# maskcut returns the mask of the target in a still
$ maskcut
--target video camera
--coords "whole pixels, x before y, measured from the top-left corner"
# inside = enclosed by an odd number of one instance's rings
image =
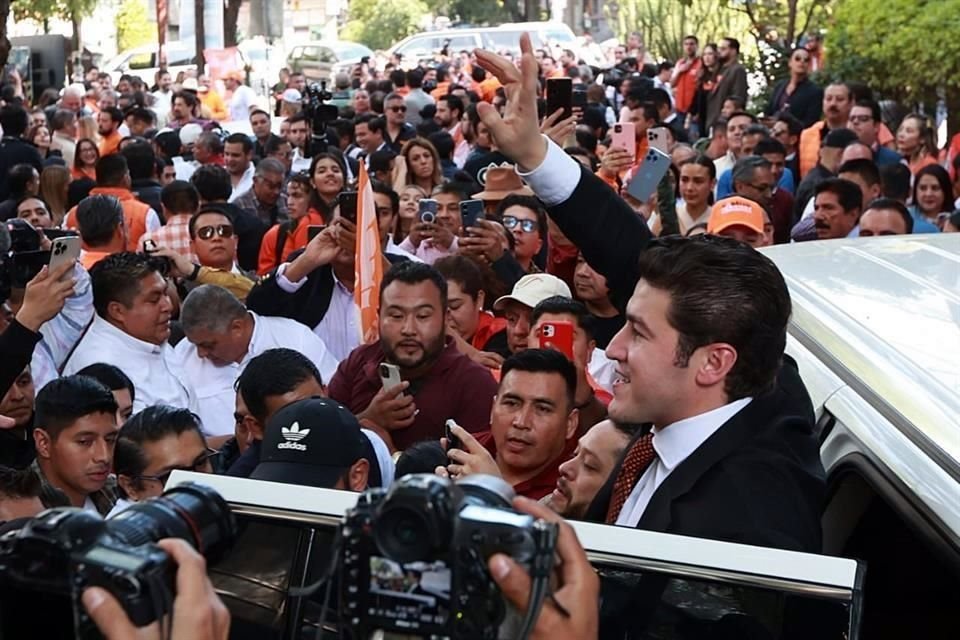
[[[51,508],[0,539],[0,638],[7,640],[19,638],[99,638],[101,634],[86,613],[80,599],[85,588],[92,586],[103,587],[118,599],[135,626],[145,626],[163,618],[172,608],[176,571],[175,564],[155,542],[172,536],[186,540],[213,564],[232,546],[238,533],[232,512],[218,493],[200,484],[186,483],[167,491],[161,497],[138,503],[105,522],[96,514],[77,508]]]
[[[494,640],[498,637],[523,638],[529,635],[549,587],[558,532],[557,525],[512,510],[513,488],[500,478],[483,475],[471,475],[455,484],[432,474],[416,474],[401,478],[390,489],[370,489],[361,495],[356,507],[347,512],[340,530],[341,544],[339,559],[341,625],[356,638],[367,638],[376,630],[432,637]],[[494,553],[504,553],[526,567],[532,578],[530,605],[520,629],[503,629],[509,607],[487,571],[487,562]]]
[[[43,266],[49,262],[50,252],[41,249],[41,234],[24,219],[13,218],[0,224],[0,304],[8,299],[13,288],[22,288],[39,273]]]

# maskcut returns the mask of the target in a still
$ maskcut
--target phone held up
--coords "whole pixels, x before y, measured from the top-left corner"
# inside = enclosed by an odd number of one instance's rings
[[[484,217],[484,203],[482,200],[472,199],[463,201],[459,204],[462,226],[464,230],[477,226],[477,222]]]
[[[552,322],[544,322],[540,327],[538,333],[539,347],[542,349],[554,349],[559,351],[565,355],[572,363],[574,359],[573,349],[574,329],[572,322],[562,321],[554,321]]]
[[[546,82],[546,115],[550,116],[559,109],[564,110],[559,120],[564,120],[570,118],[572,114],[573,87],[572,82],[572,78],[548,78]]]
[[[462,449],[462,443],[458,437],[452,433],[452,426],[459,426],[454,419],[448,419],[445,424],[445,433],[444,433],[447,443],[446,451],[450,451],[452,449]]]
[[[419,201],[419,205],[418,218],[421,223],[425,223],[432,224],[437,222],[438,202],[434,199],[424,198]]]
[[[356,191],[344,191],[339,194],[337,199],[339,207],[339,215],[352,223],[356,224],[357,220],[357,207],[358,195]]]

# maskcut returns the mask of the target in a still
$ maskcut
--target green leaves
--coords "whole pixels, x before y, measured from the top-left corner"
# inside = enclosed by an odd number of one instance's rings
[[[140,0],[123,0],[116,14],[115,23],[117,36],[118,50],[122,52],[128,49],[155,42],[157,38],[156,28],[150,23],[146,4]]]
[[[387,2],[380,0],[352,0],[349,9],[349,20],[340,35],[345,39],[362,43],[374,49],[387,49],[397,41],[417,31],[419,20],[429,12],[426,6],[421,0],[391,0]]]

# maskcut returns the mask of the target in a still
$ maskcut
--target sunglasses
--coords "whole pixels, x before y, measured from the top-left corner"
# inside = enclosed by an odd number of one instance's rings
[[[212,225],[199,228],[196,233],[197,237],[203,240],[209,240],[213,238],[215,234],[223,238],[229,238],[233,237],[234,229],[232,225],[228,224],[221,224],[219,225]]]
[[[394,112],[406,112],[408,107],[404,106],[392,106],[394,107],[390,107],[390,110]]]
[[[522,231],[527,233],[531,233],[537,230],[537,222],[529,219],[519,219],[514,216],[508,216],[510,215],[502,217],[502,223],[505,228],[512,231],[519,226]]]
[[[161,474],[154,476],[145,475],[137,476],[135,479],[155,481],[165,485],[173,471],[179,470],[184,471],[203,472],[212,466],[212,461],[220,455],[220,451],[208,448],[205,453],[200,456],[190,465],[183,467],[174,467]]]

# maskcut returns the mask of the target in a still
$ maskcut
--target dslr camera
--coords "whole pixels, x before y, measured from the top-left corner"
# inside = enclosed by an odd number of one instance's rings
[[[339,561],[341,626],[356,638],[367,638],[377,630],[434,638],[462,638],[494,640],[501,634],[511,638],[524,636],[514,630],[501,630],[508,613],[508,605],[487,571],[487,560],[495,553],[505,553],[528,569],[534,584],[524,626],[529,631],[547,593],[549,576],[552,569],[558,531],[557,525],[512,510],[511,504],[514,494],[512,487],[498,477],[473,474],[455,484],[432,474],[414,474],[402,478],[388,489],[371,489],[362,494],[355,508],[347,512],[340,530],[341,542]]]
[[[46,510],[20,528],[0,537],[0,638],[7,640],[21,638],[101,638],[100,632],[86,613],[80,599],[85,588],[92,586],[102,587],[118,599],[134,626],[144,626],[161,619],[171,611],[175,587],[176,565],[155,542],[172,536],[186,540],[211,562],[216,562],[232,545],[237,533],[235,520],[227,504],[218,493],[200,484],[186,483],[165,492],[163,496],[136,504],[107,521],[95,514],[78,508],[57,508]]]

